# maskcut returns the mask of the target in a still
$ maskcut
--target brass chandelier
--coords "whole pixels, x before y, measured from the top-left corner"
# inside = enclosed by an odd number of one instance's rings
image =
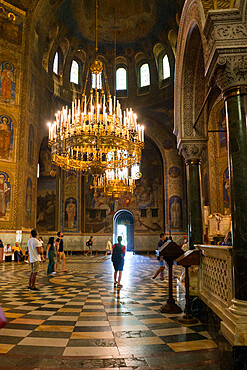
[[[49,145],[51,149],[52,161],[64,170],[80,171],[84,175],[92,174],[94,178],[93,185],[96,194],[98,190],[106,196],[119,197],[127,193],[133,193],[135,186],[135,180],[141,176],[138,170],[141,158],[141,151],[144,146],[144,127],[137,123],[137,117],[131,108],[123,112],[120,104],[116,97],[116,92],[113,98],[111,96],[104,67],[101,61],[96,58],[88,70],[82,95],[82,99],[76,99],[72,104],[72,108],[64,107],[55,114],[56,119],[53,123],[49,123]],[[86,95],[86,90],[89,72],[95,79],[95,84],[91,88],[89,96]],[[96,1],[96,54],[97,52],[97,12],[98,6]],[[101,84],[100,89],[98,81],[101,77]],[[106,90],[106,94],[103,88],[103,86]]]

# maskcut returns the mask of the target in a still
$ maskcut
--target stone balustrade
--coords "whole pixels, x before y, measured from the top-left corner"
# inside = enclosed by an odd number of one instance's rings
[[[196,247],[200,249],[201,253],[201,260],[199,272],[199,296],[222,320],[223,318],[225,309],[229,306],[233,297],[232,270],[232,247],[226,246],[196,245]]]

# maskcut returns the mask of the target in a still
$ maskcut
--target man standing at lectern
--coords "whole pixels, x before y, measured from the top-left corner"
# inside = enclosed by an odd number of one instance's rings
[[[157,258],[157,259],[159,262],[159,266],[160,266],[158,270],[157,270],[152,278],[153,279],[155,279],[160,273],[160,280],[164,280],[164,271],[165,267],[164,265],[164,261],[162,257],[158,255]],[[159,250],[164,243],[168,241],[168,239],[163,232],[162,234],[161,232],[160,237],[160,241],[158,242],[157,249]]]

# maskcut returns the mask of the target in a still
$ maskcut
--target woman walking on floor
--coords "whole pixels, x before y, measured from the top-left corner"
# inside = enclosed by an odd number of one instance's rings
[[[47,247],[46,258],[49,258],[49,261],[47,270],[47,274],[55,274],[56,272],[54,270],[55,263],[54,258],[55,252],[54,241],[54,237],[50,237],[48,242]]]

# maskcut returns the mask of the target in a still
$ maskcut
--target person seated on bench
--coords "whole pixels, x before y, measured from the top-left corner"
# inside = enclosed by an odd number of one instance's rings
[[[14,253],[12,251],[10,244],[7,244],[4,248],[4,258],[5,262],[8,261],[12,261],[14,258]],[[7,260],[6,258],[7,256]]]
[[[19,263],[20,262],[23,255],[23,253],[20,246],[19,245],[17,241],[15,244],[16,245],[12,247],[12,252],[14,252],[14,261]]]

